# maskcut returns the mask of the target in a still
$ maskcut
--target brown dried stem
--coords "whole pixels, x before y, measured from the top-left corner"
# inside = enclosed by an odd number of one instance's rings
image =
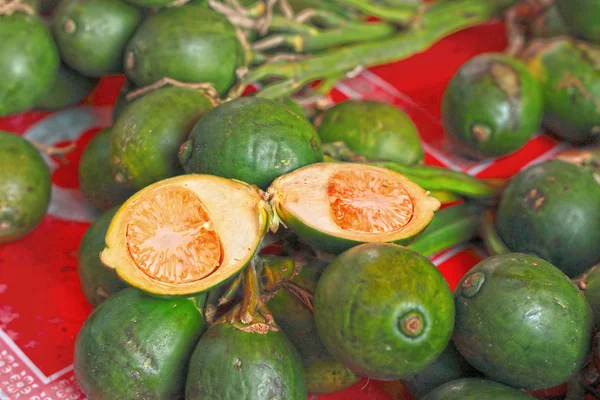
[[[202,90],[215,107],[222,102],[216,90],[212,84],[207,82],[197,83],[187,83],[178,81],[171,78],[165,77],[154,83],[131,92],[125,97],[130,101],[155,90],[168,85],[187,88],[195,90]]]
[[[225,305],[233,301],[240,288],[242,284],[242,274],[239,274],[232,282],[225,291],[221,297],[219,297],[217,304],[218,307]]]
[[[283,284],[284,289],[291,293],[297,298],[312,312],[314,311],[313,305],[314,299],[314,295],[306,290],[298,286],[292,281],[284,281]]]
[[[29,140],[32,145],[39,151],[49,156],[55,157],[67,165],[68,161],[64,156],[69,153],[76,149],[76,143],[71,143],[64,147],[58,147],[44,144],[33,140]]]
[[[260,289],[259,280],[257,275],[256,264],[257,260],[255,257],[246,268],[243,273],[243,284],[244,296],[241,303],[240,314],[240,319],[242,323],[247,324],[251,323],[256,315],[260,300]]]
[[[0,15],[5,15],[9,16],[17,12],[20,12],[31,16],[36,15],[35,10],[29,5],[21,2],[21,0],[0,0]]]

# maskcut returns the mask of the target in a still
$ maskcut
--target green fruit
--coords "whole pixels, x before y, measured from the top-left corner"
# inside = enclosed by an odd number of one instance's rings
[[[267,399],[306,400],[307,395],[301,361],[296,350],[288,339],[282,332],[269,329],[267,333],[246,332],[228,323],[218,323],[208,329],[197,345],[189,365],[185,400],[204,400],[208,399],[229,400],[263,400]]]
[[[486,53],[475,57],[465,63],[453,77],[445,90],[442,102],[442,121],[448,136],[462,151],[475,158],[497,157],[511,154],[522,148],[540,127],[543,114],[543,104],[541,90],[536,80],[521,61],[502,54]]]
[[[380,243],[372,243],[357,246],[339,255],[325,270],[317,285],[314,304],[315,320],[319,334],[325,346],[334,357],[356,373],[378,380],[394,380],[413,375],[421,371],[441,354],[449,342],[454,322],[454,305],[449,287],[440,272],[428,259],[416,252],[397,245]]]
[[[117,182],[127,184],[139,190],[153,183],[183,173],[177,155],[180,147],[198,120],[213,107],[208,97],[196,90],[174,86],[157,89],[132,103],[125,109],[113,126],[110,142],[110,152],[113,170]]]
[[[590,350],[594,323],[592,311],[583,295],[568,277],[551,264],[535,256],[518,253],[510,253],[490,257],[473,267],[455,289],[456,322],[453,340],[457,348],[468,362],[491,379],[516,387],[531,389],[544,389],[556,386],[568,380],[578,372],[585,362]]]
[[[84,295],[90,304],[95,307],[111,296],[127,287],[125,283],[119,279],[114,269],[108,268],[101,263],[100,256],[100,252],[106,247],[105,240],[106,233],[111,222],[119,207],[114,207],[104,213],[95,221],[90,226],[83,237],[79,247],[78,260],[78,272],[81,288]]]
[[[194,300],[181,298],[164,300],[150,297],[135,289],[129,288],[119,292],[104,302],[92,312],[85,322],[78,335],[75,345],[74,370],[77,381],[84,393],[91,399],[162,399],[167,400],[183,398],[188,361],[197,342],[205,328],[205,321]]]
[[[189,139],[182,147],[179,157],[186,173],[205,173],[239,180],[266,189],[274,179],[309,164],[323,161],[323,154],[320,140],[311,124],[305,119],[300,117],[285,106],[274,101],[255,97],[244,97],[220,105],[205,115],[190,133]]]
[[[298,297],[288,290],[282,288],[268,303],[269,309],[272,313],[277,323],[299,351],[304,367],[307,389],[309,393],[318,394],[327,394],[337,392],[349,387],[358,381],[359,377],[332,357],[321,342],[317,332],[312,312]],[[308,293],[314,293],[318,279],[327,264],[316,260],[310,260],[308,264],[303,267],[299,275],[294,277],[292,283]]]
[[[504,385],[500,383],[488,380],[468,378],[456,380],[443,385],[426,395],[422,400],[479,400],[483,399],[504,400],[520,400],[535,399],[535,398],[520,390]]]
[[[50,201],[51,187],[51,179],[48,167],[36,148],[20,136],[0,130],[0,244],[15,241],[25,236],[35,229],[44,217]]]
[[[54,14],[54,28],[57,44],[60,51],[62,60],[72,68],[84,75],[94,77],[100,77],[104,75],[123,72],[123,58],[126,45],[143,18],[143,12],[121,0],[62,0]]]
[[[98,79],[89,78],[81,75],[61,63],[55,81],[49,93],[37,102],[36,108],[44,110],[57,110],[77,105],[87,97],[98,83]]]
[[[405,244],[412,242],[429,224],[440,206],[440,202],[419,186],[402,175],[387,169],[356,163],[337,163],[329,162],[308,165],[278,178],[272,183],[267,192],[273,210],[283,225],[290,229],[304,242],[320,250],[330,253],[338,254],[361,243],[382,242]]]
[[[497,228],[499,236],[509,249],[516,252],[532,253],[550,262],[570,277],[577,276],[600,260],[600,201],[600,186],[594,179],[592,175],[584,172],[577,166],[556,160],[552,160],[530,167],[513,177],[503,194],[499,205],[497,217]]]
[[[100,255],[103,264],[116,270],[119,278],[131,285],[155,296],[187,296],[206,292],[235,278],[254,257],[271,222],[270,214],[262,193],[255,187],[244,183],[210,175],[198,175],[190,174],[163,180],[140,190],[125,202],[113,218],[106,235],[106,247]]]
[[[323,143],[344,142],[350,149],[371,160],[385,160],[408,164],[415,164],[423,161],[424,155],[417,128],[409,117],[395,106],[386,103],[369,100],[349,100],[340,103],[329,109],[324,115],[318,128],[318,132]]]
[[[523,57],[542,88],[544,103],[544,124],[559,138],[574,144],[584,144],[599,138],[600,132],[600,48],[587,43],[564,37],[559,38],[533,41]]]
[[[0,82],[0,117],[11,114],[25,111],[31,108],[49,92],[55,80],[59,65],[58,53],[52,36],[38,17],[16,13],[9,16],[0,16],[0,69],[2,76]]]
[[[82,155],[79,165],[79,181],[80,189],[85,199],[101,210],[107,210],[117,205],[121,204],[136,191],[122,183],[117,182],[111,168],[110,159],[110,151],[111,129],[107,128],[96,134],[86,147]]]
[[[183,6],[170,8],[148,17],[142,24],[130,41],[127,47],[125,61],[125,70],[129,78],[139,86],[149,85],[163,78],[168,77],[178,81],[195,83],[208,82],[222,95],[230,88],[234,81],[236,68],[240,65],[243,52],[234,28],[225,16],[195,4],[189,4]]]
[[[556,5],[563,19],[573,33],[578,36],[591,41],[600,42],[600,26],[598,18],[600,15],[600,0],[557,0]]]
[[[460,354],[456,349],[452,341],[441,354],[438,358],[417,374],[411,377],[403,379],[402,381],[412,395],[421,398],[434,389],[444,384],[461,378],[474,377],[480,375]]]

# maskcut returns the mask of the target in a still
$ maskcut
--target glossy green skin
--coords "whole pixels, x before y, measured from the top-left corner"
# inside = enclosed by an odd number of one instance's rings
[[[188,4],[183,6],[166,9],[147,18],[133,36],[127,47],[125,61],[125,70],[129,78],[139,86],[145,86],[153,83],[164,77],[169,77],[178,81],[195,83],[202,82],[211,82],[221,96],[230,88],[234,81],[236,68],[240,65],[243,52],[234,28],[224,16],[216,12],[196,4]]]
[[[583,295],[568,277],[551,264],[537,257],[520,253],[510,253],[490,257],[474,266],[455,289],[456,321],[453,340],[457,348],[468,362],[491,379],[511,386],[529,389],[544,389],[556,386],[566,381],[576,374],[585,362],[590,350],[594,323],[592,311]],[[463,282],[474,274],[482,274],[484,279],[479,291],[474,284],[470,287]]]
[[[220,105],[207,114],[193,129],[180,154],[180,159],[186,173],[205,173],[239,180],[266,189],[274,179],[301,167],[314,163],[323,161],[323,154],[319,138],[311,124],[305,119],[298,116],[287,107],[275,101],[253,97],[244,97]]]
[[[36,103],[36,108],[44,110],[57,110],[77,105],[87,97],[98,83],[97,79],[86,77],[76,72],[63,64],[61,64],[55,81],[49,93]]]
[[[128,287],[129,286],[119,279],[114,269],[108,268],[102,264],[99,256],[101,251],[106,247],[105,238],[109,225],[119,208],[115,207],[104,213],[95,221],[90,226],[83,237],[79,247],[78,258],[78,273],[82,292],[88,301],[93,307],[97,307],[102,302],[116,293]]]
[[[78,335],[75,345],[74,369],[77,381],[84,392],[90,399],[123,399],[140,400],[159,399],[170,400],[183,398],[188,361],[198,340],[205,329],[205,323],[201,312],[192,300],[180,298],[166,300],[147,296],[137,289],[129,288],[119,292],[98,306],[85,322]]]
[[[96,134],[86,147],[82,155],[79,165],[79,183],[80,189],[85,199],[101,210],[107,210],[122,203],[135,193],[135,190],[123,184],[116,181],[110,163],[110,149],[111,129],[107,128]]]
[[[462,357],[451,342],[437,359],[416,375],[401,380],[410,393],[417,398],[421,398],[433,390],[444,384],[461,378],[476,377],[481,375]]]
[[[573,33],[582,38],[591,41],[600,42],[600,26],[598,18],[600,15],[600,0],[557,0],[556,5],[563,19]]]
[[[527,56],[527,64],[541,86],[544,100],[544,123],[552,133],[562,139],[574,144],[584,144],[599,138],[600,132],[600,47],[587,43],[567,38],[556,38],[533,43]]]
[[[349,387],[358,381],[359,377],[332,357],[322,343],[317,332],[312,312],[295,295],[282,288],[268,303],[269,310],[273,313],[276,322],[290,339],[299,352],[303,362],[308,392],[315,394],[327,394],[337,392]],[[305,266],[299,274],[293,278],[293,282],[309,292],[313,293],[323,269],[328,264],[314,261],[310,264]]]
[[[50,172],[44,160],[36,148],[27,141],[19,136],[8,132],[0,131],[0,244],[15,241],[25,236],[35,229],[44,217],[50,202],[51,188],[51,181]]]
[[[88,76],[95,77],[122,72],[125,47],[143,18],[143,12],[121,0],[62,0],[54,13],[54,30],[58,47],[60,51],[62,60],[71,67],[82,74]]]
[[[589,271],[586,271],[585,276],[582,280],[584,284],[584,288],[583,292],[594,314],[595,323],[597,328],[600,327],[600,265],[592,267]]]
[[[323,143],[344,142],[350,149],[371,160],[387,160],[411,165],[423,161],[424,155],[418,131],[411,119],[406,114],[396,107],[390,104],[369,100],[347,100],[336,105],[326,111],[318,128],[318,132]]]
[[[442,101],[442,121],[449,139],[461,150],[474,158],[498,157],[513,153],[522,148],[540,127],[543,115],[543,101],[539,85],[524,63],[518,60],[502,54],[489,53],[476,56],[461,66],[446,88]]]
[[[600,260],[600,206],[600,187],[591,174],[584,173],[577,166],[553,159],[531,167],[521,172],[513,178],[505,190],[499,204],[496,223],[499,236],[509,249],[516,252],[532,253],[548,261],[559,268],[571,278],[580,274]]]
[[[422,400],[479,400],[483,399],[504,400],[533,400],[535,398],[520,390],[490,380],[476,379],[461,379],[450,382],[434,390],[425,396]]]
[[[229,400],[263,400],[267,399],[278,400],[306,400],[307,394],[302,364],[297,352],[287,337],[280,331],[270,331],[265,334],[243,332],[227,322],[211,326],[198,343],[190,361],[185,400],[204,400],[208,399]]]
[[[113,126],[110,145],[111,165],[117,179],[139,190],[155,182],[181,174],[183,171],[178,159],[178,150],[198,120],[213,107],[209,99],[202,93],[191,89],[179,87],[164,87],[147,94],[128,105]]]
[[[307,119],[306,114],[303,108],[296,102],[290,98],[289,97],[286,97],[276,100],[277,101],[282,104],[283,104],[288,107],[289,110],[298,116]]]
[[[0,69],[2,76],[0,83],[0,117],[25,111],[31,108],[49,92],[55,80],[59,65],[59,56],[52,36],[38,17],[16,13],[10,16],[0,16]]]
[[[315,322],[324,345],[335,358],[357,374],[379,380],[394,380],[413,375],[422,370],[440,355],[449,342],[454,322],[454,305],[448,284],[434,265],[425,257],[414,251],[393,244],[364,244],[349,250],[340,255],[327,267],[317,285],[314,304]],[[400,327],[403,315],[413,311],[421,314],[423,321],[423,332],[415,337],[410,337],[402,332]]]

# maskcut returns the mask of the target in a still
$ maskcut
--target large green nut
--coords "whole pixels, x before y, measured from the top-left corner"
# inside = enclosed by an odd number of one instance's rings
[[[2,76],[0,83],[0,117],[25,111],[35,106],[50,90],[55,80],[59,66],[59,56],[52,36],[38,17],[16,13],[9,16],[0,16],[0,69]]]
[[[394,380],[411,376],[421,371],[441,354],[448,344],[454,323],[454,305],[448,285],[436,267],[425,257],[416,252],[395,244],[371,243],[357,246],[339,255],[325,270],[317,285],[314,304],[315,320],[319,335],[328,351],[339,361],[357,374],[380,380]]]
[[[544,389],[556,386],[568,380],[578,372],[586,360],[590,350],[594,323],[592,311],[583,295],[568,277],[551,264],[537,257],[520,253],[510,253],[489,257],[472,268],[455,289],[456,319],[453,340],[457,348],[469,363],[491,379],[517,388],[534,389]]]
[[[476,158],[496,157],[508,155],[522,148],[540,127],[543,113],[542,95],[538,83],[522,62],[506,55],[489,53],[476,56],[463,65],[451,80],[445,91],[442,103],[442,120],[448,136],[464,153]]]
[[[189,140],[183,144],[179,156],[182,165],[186,173],[201,173],[215,175],[238,180],[266,189],[276,178],[306,165],[323,161],[323,154],[320,140],[314,128],[305,118],[299,116],[283,104],[271,100],[254,97],[244,97],[219,105],[209,112],[198,122],[189,135]]]
[[[29,142],[16,134],[0,131],[0,244],[15,241],[27,235],[37,227],[43,218],[49,206],[51,194],[51,180],[49,168],[37,149]]]
[[[541,86],[544,102],[544,124],[555,135],[561,139],[574,144],[585,144],[593,141],[600,137],[600,47],[581,41],[566,37],[533,41],[525,53],[524,58],[529,68]]]
[[[126,45],[143,18],[143,12],[121,0],[62,0],[54,14],[54,30],[56,39],[63,61],[72,68],[84,75],[92,77],[101,77],[105,75],[123,72],[123,58]]]
[[[243,52],[234,27],[223,15],[196,4],[189,4],[179,7],[168,8],[146,18],[127,46],[124,64],[126,75],[138,86],[146,86],[167,77],[178,81],[190,83],[211,83],[221,96],[231,87],[235,80],[237,67],[242,64]]]
[[[369,100],[349,100],[340,103],[331,108],[324,114],[318,129],[321,140],[325,143],[343,141],[349,148],[370,160],[387,160],[407,164],[415,164],[423,161],[424,155],[418,131],[410,117],[396,107],[390,104]]]
[[[534,254],[550,262],[571,278],[580,274],[600,260],[600,187],[591,174],[574,165],[556,160],[538,164],[524,170],[514,177],[504,191],[499,205],[496,224],[499,236],[509,249],[513,251]]]

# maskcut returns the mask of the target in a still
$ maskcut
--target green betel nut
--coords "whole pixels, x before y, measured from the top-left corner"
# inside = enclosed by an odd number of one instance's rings
[[[538,84],[525,65],[520,61],[504,55],[490,53],[476,56],[463,65],[451,80],[445,91],[442,103],[442,120],[449,139],[456,144],[459,149],[468,155],[477,158],[496,157],[508,155],[522,148],[539,128],[541,123],[543,110],[542,95]]]

